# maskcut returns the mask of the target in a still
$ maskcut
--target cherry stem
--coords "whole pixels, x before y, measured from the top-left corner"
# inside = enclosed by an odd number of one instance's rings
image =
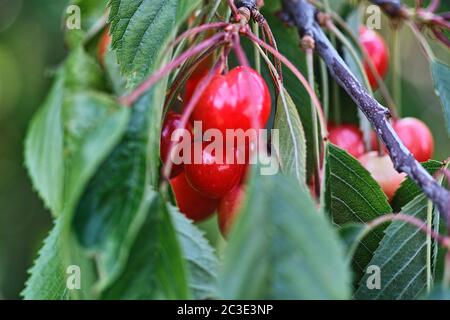
[[[319,99],[305,78],[297,68],[283,55],[274,48],[267,44],[257,37],[248,29],[243,30],[243,34],[248,37],[251,41],[256,43],[265,49],[267,49],[270,53],[276,57],[291,70],[291,71],[298,79],[306,89],[314,104],[318,113],[323,138],[327,136],[327,127],[324,116]]]
[[[449,48],[450,48],[450,39],[446,37],[444,33],[441,31],[435,28],[432,28],[432,31],[435,37],[442,43]]]
[[[447,225],[450,231],[450,192],[444,188],[425,170],[404,145],[393,128],[389,120],[390,116],[389,110],[374,99],[352,73],[339,54],[328,39],[324,32],[316,21],[315,9],[307,0],[283,0],[283,10],[297,28],[302,38],[305,34],[313,37],[316,44],[316,50],[320,57],[324,60],[327,65],[331,75],[335,80],[347,93],[366,116],[386,147],[396,170],[407,174],[436,205],[442,214],[446,216],[447,220]],[[409,21],[409,25],[413,24]]]
[[[181,42],[183,40],[203,32],[213,29],[220,29],[225,28],[231,24],[227,22],[214,22],[216,23],[211,23],[205,24],[192,28],[189,29],[179,36],[170,44],[169,48],[174,46]]]
[[[431,0],[431,1],[428,7],[427,6],[427,11],[435,13],[434,12],[439,8],[440,4],[440,0]]]
[[[223,44],[219,42],[215,45],[211,46],[210,48],[206,50],[196,59],[185,68],[182,69],[178,74],[172,83],[169,89],[166,100],[165,105],[165,109],[170,105],[174,98],[174,96],[178,91],[182,83],[188,79],[189,77],[199,64],[209,56],[217,49]]]
[[[249,67],[249,63],[245,53],[241,46],[239,36],[236,34],[235,33],[232,37],[232,39],[233,49],[240,65],[247,67]]]
[[[260,25],[263,31],[263,34],[267,35],[268,41],[269,39],[269,44],[273,47],[278,51],[278,47],[276,41],[276,40],[270,27],[265,18],[259,11],[255,9],[256,10],[252,10],[252,16],[255,21]],[[281,61],[275,57],[278,74],[281,80],[282,81],[283,81],[282,70]]]
[[[229,6],[231,10],[235,21],[238,22],[240,21],[240,16],[237,8],[233,0],[227,0],[228,6]]]
[[[413,216],[402,213],[396,213],[392,214],[387,214],[379,217],[367,223],[368,229],[374,229],[381,225],[382,225],[388,222],[397,221],[402,221],[414,226],[421,230],[424,233],[440,243],[444,247],[448,250],[450,250],[450,237],[446,237],[441,235],[437,232],[432,229],[427,223]]]
[[[150,76],[141,84],[133,91],[129,94],[123,97],[121,97],[119,101],[123,104],[127,106],[131,106],[156,83],[173,70],[181,65],[188,59],[202,52],[212,46],[223,41],[226,35],[226,34],[222,32],[217,34],[210,38],[205,40],[197,45],[186,51],[172,61],[168,64],[157,71]]]

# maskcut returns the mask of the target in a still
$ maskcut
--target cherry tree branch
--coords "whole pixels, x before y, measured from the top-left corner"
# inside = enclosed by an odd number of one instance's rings
[[[437,206],[441,213],[447,217],[448,224],[450,225],[450,192],[441,186],[420,164],[403,144],[391,125],[389,120],[390,116],[389,110],[374,99],[352,73],[331,43],[315,19],[315,8],[306,0],[283,0],[283,10],[286,15],[297,28],[301,37],[308,36],[312,37],[315,42],[315,50],[327,65],[331,75],[334,79],[349,95],[367,117],[375,131],[387,148],[393,163],[397,171],[406,173],[422,190],[433,202]]]

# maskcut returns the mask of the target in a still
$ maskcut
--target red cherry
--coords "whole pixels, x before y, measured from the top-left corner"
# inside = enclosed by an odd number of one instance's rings
[[[242,185],[238,185],[224,197],[220,201],[218,209],[218,219],[219,225],[222,235],[227,236],[236,218],[237,214],[241,208],[242,203],[244,196],[244,189]]]
[[[359,32],[359,39],[362,45],[365,49],[369,56],[379,75],[384,78],[387,72],[389,63],[389,55],[388,50],[386,44],[381,36],[376,32],[361,25]],[[378,86],[375,75],[371,71],[369,64],[365,60],[364,67],[366,72],[372,89],[376,90]]]
[[[112,39],[109,33],[109,28],[106,28],[101,37],[98,45],[97,52],[97,57],[101,64],[104,64],[105,55],[108,50],[110,45],[111,45]]]
[[[170,153],[170,148],[172,144],[171,138],[174,131],[180,126],[181,122],[181,115],[173,112],[169,112],[163,125],[162,132],[161,131],[160,150],[161,160],[165,163]],[[174,164],[173,162],[170,178],[175,177],[183,171],[183,164]],[[188,123],[186,127],[189,132],[192,136],[192,127]],[[180,142],[184,139],[181,136],[178,142]],[[182,152],[180,152],[180,156],[182,156]]]
[[[207,197],[219,199],[223,197],[235,187],[241,180],[244,173],[245,164],[238,164],[238,158],[236,150],[232,148],[228,149],[222,148],[222,150],[211,149],[206,143],[197,142],[192,145],[192,154],[191,163],[185,165],[185,172],[187,180],[193,188]],[[198,160],[199,163],[195,163],[195,152],[201,151],[202,158]],[[224,153],[221,155],[217,152]]]
[[[362,134],[358,127],[352,124],[344,124],[329,129],[329,138],[330,142],[345,150],[356,158],[360,156],[365,152],[365,148]]]
[[[246,130],[252,128],[257,129],[264,128],[270,115],[271,107],[271,100],[268,88],[263,78],[254,70],[250,68],[241,66],[234,69],[225,75],[215,75],[203,94],[200,99],[193,112],[191,119],[193,121],[202,121],[203,130],[214,129],[219,129],[224,135],[227,129],[241,129]]]
[[[196,191],[189,185],[187,181],[184,173],[181,174],[169,181],[175,196],[178,206],[181,212],[185,214],[188,218],[198,222],[206,219],[212,215],[216,209],[218,205],[218,200],[208,198],[202,195]]]
[[[400,139],[406,147],[419,162],[425,162],[432,158],[434,151],[434,142],[432,134],[426,124],[415,118],[404,118],[394,122],[393,127]],[[372,149],[378,149],[378,140],[374,132],[372,134]],[[387,152],[386,146],[383,146],[382,151]]]
[[[207,69],[202,72],[195,73],[193,73],[187,81],[186,80],[185,91],[183,101],[185,106],[188,104],[198,85],[202,78],[206,76],[208,74],[208,70]]]
[[[433,137],[428,127],[421,121],[415,118],[404,118],[399,120],[394,123],[394,129],[397,133],[404,144],[419,162],[424,162],[432,158],[434,150],[434,144]]]
[[[379,184],[389,200],[393,200],[392,199],[400,185],[404,180],[406,175],[402,173],[399,173],[395,170],[391,160],[388,155],[383,156],[379,156],[377,152],[369,152],[358,159],[362,165],[370,172],[372,176]]]

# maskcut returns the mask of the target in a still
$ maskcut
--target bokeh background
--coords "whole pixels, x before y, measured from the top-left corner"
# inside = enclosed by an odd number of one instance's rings
[[[51,218],[34,192],[24,166],[23,153],[24,138],[30,119],[44,99],[51,83],[53,72],[66,54],[63,37],[63,17],[68,0],[0,0],[0,299],[18,299],[27,276],[27,271],[51,225]],[[422,119],[430,126],[436,141],[436,159],[442,160],[450,156],[450,143],[446,134],[440,103],[434,95],[428,65],[413,36],[405,28],[401,35],[403,55],[402,64],[403,80],[403,116],[414,116]],[[450,54],[439,46],[433,46],[436,53],[444,62],[450,63]],[[385,22],[384,35],[389,38],[388,29]],[[445,4],[444,10],[450,10],[450,4]]]

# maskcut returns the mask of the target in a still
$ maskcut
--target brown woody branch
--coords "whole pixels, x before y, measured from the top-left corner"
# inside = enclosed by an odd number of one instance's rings
[[[308,36],[313,38],[315,42],[315,50],[327,65],[331,75],[334,79],[350,96],[366,116],[372,125],[379,137],[386,146],[390,156],[397,171],[406,173],[422,190],[433,202],[438,208],[442,214],[446,215],[448,224],[450,227],[450,192],[441,186],[420,164],[403,144],[392,127],[389,120],[390,116],[389,111],[370,95],[363,85],[357,80],[331,43],[317,22],[315,8],[306,0],[283,0],[283,10],[286,15],[297,28],[301,37]]]

